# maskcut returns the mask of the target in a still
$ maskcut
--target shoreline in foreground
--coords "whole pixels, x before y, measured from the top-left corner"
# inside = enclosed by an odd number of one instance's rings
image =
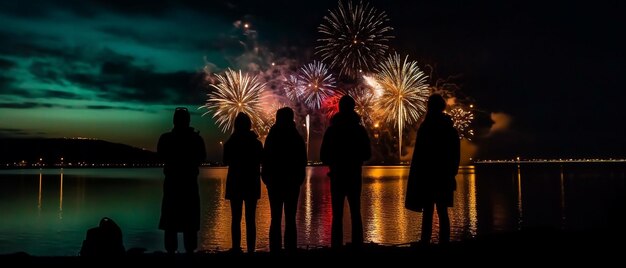
[[[600,263],[609,263],[613,260],[621,260],[621,249],[613,244],[623,241],[624,235],[618,229],[572,232],[568,232],[549,229],[535,229],[515,232],[487,235],[445,245],[424,245],[415,244],[404,246],[388,246],[369,243],[358,249],[347,246],[338,250],[327,248],[301,249],[291,254],[275,254],[267,252],[245,253],[235,254],[224,251],[216,252],[199,252],[192,255],[183,254],[169,255],[161,252],[145,253],[130,249],[126,256],[118,257],[43,256],[31,256],[24,252],[0,255],[0,261],[8,262],[14,259],[21,262],[48,264],[54,263],[67,264],[97,261],[136,261],[145,265],[159,265],[165,263],[196,263],[200,264],[223,263],[252,263],[258,265],[262,263],[272,263],[285,260],[297,262],[304,266],[321,265],[329,264],[331,259],[346,264],[354,262],[368,266],[381,261],[400,262],[405,260],[422,262],[429,260],[445,263],[492,263],[496,265],[543,262],[574,263],[593,261],[595,266]]]

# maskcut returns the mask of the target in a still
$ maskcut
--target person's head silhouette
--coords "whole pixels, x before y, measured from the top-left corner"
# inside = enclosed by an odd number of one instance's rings
[[[174,113],[173,119],[173,123],[175,128],[182,128],[189,127],[190,123],[190,115],[186,107],[177,107]]]
[[[288,107],[284,107],[276,111],[276,124],[279,125],[283,125],[293,123],[294,117],[294,113],[292,109]]]
[[[433,94],[429,97],[428,102],[428,113],[440,113],[444,111],[446,106],[446,103],[444,99],[441,95],[437,94]]]
[[[249,131],[251,128],[251,120],[248,115],[242,112],[239,112],[236,117],[234,123],[234,130],[235,132],[242,131]]]
[[[355,107],[355,103],[354,99],[351,96],[345,95],[343,96],[342,96],[339,102],[339,111],[342,112],[348,112],[353,111]]]

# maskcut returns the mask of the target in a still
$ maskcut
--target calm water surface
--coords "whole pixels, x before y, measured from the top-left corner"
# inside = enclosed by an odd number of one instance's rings
[[[87,229],[97,225],[101,217],[108,216],[115,220],[122,229],[126,248],[141,247],[149,251],[163,251],[163,232],[157,229],[162,193],[162,169],[56,169],[0,170],[0,254],[23,251],[35,255],[77,255]],[[539,226],[547,226],[568,230],[578,230],[604,228],[623,212],[625,172],[623,167],[562,167],[557,165],[536,167],[501,166],[463,167],[457,177],[457,188],[450,214],[453,240],[460,240],[488,233],[510,231]],[[403,205],[408,172],[407,167],[364,167],[362,199],[362,212],[366,241],[398,245],[418,240],[420,231],[420,214],[406,210]],[[330,246],[331,211],[329,181],[326,167],[308,167],[306,180],[301,189],[297,218],[299,248]],[[199,177],[202,207],[202,220],[198,246],[202,250],[225,250],[230,248],[230,203],[224,199],[226,168],[202,168]],[[257,250],[268,250],[268,236],[270,213],[266,190],[263,186],[262,197],[257,206]],[[349,210],[345,210],[345,241],[350,240]],[[437,221],[435,216],[433,241],[437,241]],[[245,231],[241,244],[245,249]]]

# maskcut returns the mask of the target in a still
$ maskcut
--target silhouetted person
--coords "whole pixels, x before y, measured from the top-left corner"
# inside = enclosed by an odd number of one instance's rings
[[[344,199],[347,198],[350,210],[352,230],[352,242],[355,247],[361,246],[363,242],[363,229],[360,208],[360,197],[362,185],[362,164],[371,157],[370,141],[365,129],[360,123],[360,116],[354,111],[355,103],[353,98],[346,95],[341,98],[339,104],[339,112],[331,120],[331,124],[325,132],[320,153],[322,162],[328,165],[330,170],[329,174],[331,185],[332,218],[331,247],[337,248],[343,245],[343,228],[342,224],[344,203]]]
[[[260,168],[262,153],[262,145],[257,136],[251,129],[251,122],[250,117],[243,113],[239,113],[236,117],[234,123],[234,132],[224,145],[224,154],[223,156],[224,164],[228,166],[228,171],[226,185],[226,199],[230,200],[232,216],[231,228],[232,240],[232,252],[241,252],[241,228],[242,208],[245,202],[246,236],[247,240],[247,250],[249,254],[255,251],[256,239],[256,224],[255,217],[257,201],[260,197]]]
[[[123,244],[123,240],[121,228],[111,219],[107,217],[101,219],[98,227],[90,228],[87,232],[86,238],[83,242],[80,253],[81,256],[120,256],[125,254],[125,248]]]
[[[439,238],[440,243],[448,243],[450,238],[450,223],[447,208],[453,206],[453,194],[456,189],[456,182],[455,177],[457,173],[460,160],[460,140],[457,132],[450,117],[443,112],[447,104],[441,95],[433,94],[428,98],[428,110],[424,120],[420,126],[417,135],[408,179],[405,203],[406,208],[413,211],[423,211],[421,240],[421,244],[428,244],[431,238],[434,207],[436,207],[440,225]]]
[[[281,250],[282,238],[281,231],[283,208],[285,215],[285,228],[284,243],[286,251],[294,252],[297,248],[296,213],[301,185],[305,179],[307,161],[306,146],[303,139],[296,129],[293,110],[286,107],[278,110],[276,114],[276,122],[270,130],[265,142],[262,165],[262,178],[267,187],[269,197],[271,212],[270,241],[270,252],[277,252]]]
[[[190,126],[190,114],[186,108],[179,107],[175,110],[173,118],[174,128],[169,132],[162,134],[158,142],[157,153],[164,162],[164,170],[165,178],[163,186],[163,194],[161,214],[159,228],[164,230],[164,240],[166,251],[170,253],[175,253],[178,247],[177,238],[177,233],[182,231],[184,238],[184,246],[187,253],[193,253],[197,246],[197,234],[200,224],[200,202],[197,178],[199,171],[198,167],[206,159],[205,144],[199,133]]]

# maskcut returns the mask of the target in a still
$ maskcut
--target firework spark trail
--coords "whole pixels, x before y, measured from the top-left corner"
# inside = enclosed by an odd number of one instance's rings
[[[430,94],[428,85],[426,82],[427,77],[419,68],[416,61],[408,61],[408,55],[403,61],[398,53],[391,55],[380,66],[376,79],[383,91],[378,101],[378,110],[385,111],[383,115],[383,121],[396,124],[398,129],[399,149],[398,149],[400,157],[402,156],[402,132],[405,125],[415,123],[425,113],[427,100]]]
[[[301,99],[310,109],[319,109],[325,99],[335,94],[334,90],[335,86],[335,78],[328,72],[328,68],[321,62],[315,61],[302,67],[298,75],[298,79],[301,81],[303,88],[301,95]]]
[[[205,108],[208,110],[203,116],[212,112],[215,119],[224,133],[232,132],[234,125],[234,119],[239,112],[245,112],[251,119],[255,130],[263,125],[262,113],[263,115],[261,95],[264,91],[265,83],[260,82],[256,75],[241,74],[242,72],[229,69],[222,75],[216,75],[217,84],[210,84],[216,90],[207,94],[208,98],[206,104],[199,107],[198,109]]]
[[[339,76],[344,76],[355,78],[362,72],[368,72],[375,68],[378,63],[382,61],[389,48],[388,42],[394,37],[390,34],[393,28],[386,25],[389,20],[385,12],[377,10],[366,3],[360,2],[354,5],[351,0],[345,4],[340,0],[336,10],[330,11],[329,15],[324,17],[322,24],[318,26],[318,32],[324,36],[317,41],[322,43],[317,47],[315,53],[321,56],[323,61],[330,62],[330,67],[335,68],[339,70]]]
[[[460,139],[465,138],[470,141],[474,134],[473,129],[469,128],[474,119],[474,113],[470,110],[466,110],[459,106],[454,108],[447,112],[452,118],[453,122],[453,126],[457,129]]]
[[[383,91],[382,88],[378,82],[377,82],[375,77],[373,76],[364,75],[362,76],[364,80],[366,85],[367,85],[372,89],[373,93],[373,97],[377,99],[381,96]]]
[[[344,95],[340,94],[337,94],[332,96],[325,99],[322,104],[322,109],[326,115],[327,119],[331,119],[339,110],[339,102],[341,98]]]

